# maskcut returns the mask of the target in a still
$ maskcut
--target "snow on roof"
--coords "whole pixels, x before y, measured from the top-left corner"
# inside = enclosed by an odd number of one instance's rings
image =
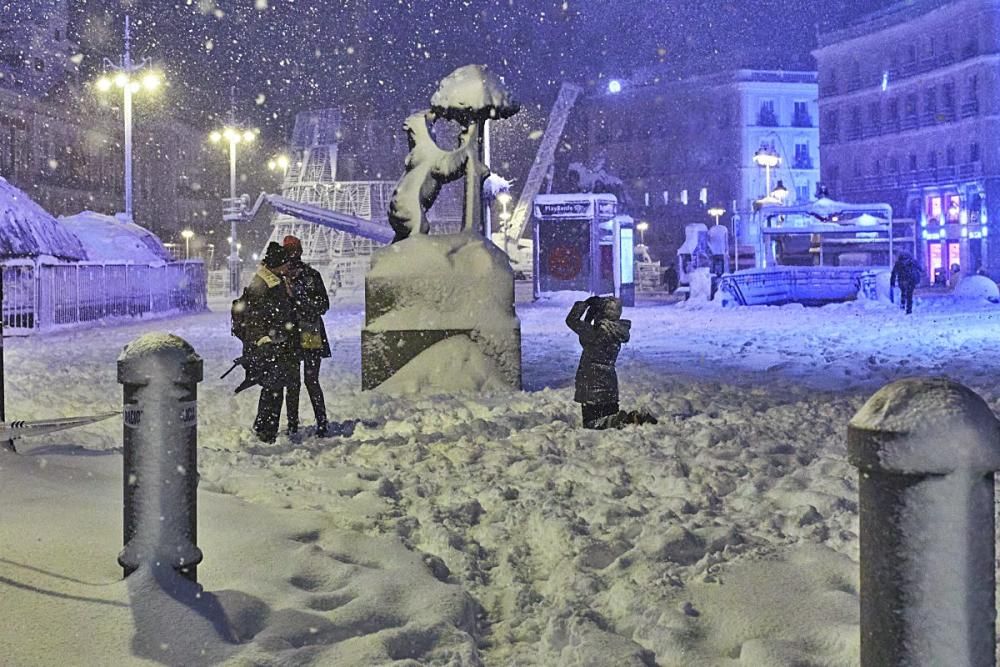
[[[89,211],[85,211],[72,216],[60,217],[59,222],[78,238],[86,252],[87,258],[92,261],[129,261],[143,264],[171,261],[171,256],[158,237],[148,230],[136,224],[123,221],[115,217]]]
[[[26,194],[0,177],[0,259],[34,257],[46,255],[66,260],[86,260],[87,255],[78,238],[76,237]]]
[[[438,89],[432,97],[431,104],[434,111],[443,117],[458,120],[470,116],[476,119],[507,118],[518,112],[520,105],[514,100],[499,77],[488,71],[484,65],[468,65],[455,70],[441,81]]]

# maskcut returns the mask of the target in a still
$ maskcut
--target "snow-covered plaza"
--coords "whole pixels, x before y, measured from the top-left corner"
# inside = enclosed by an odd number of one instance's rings
[[[115,362],[125,343],[148,331],[170,331],[189,341],[204,359],[205,377],[199,391],[199,584],[143,570],[123,581],[116,559],[122,543],[122,426],[115,420],[19,443],[19,455],[0,454],[0,583],[5,621],[0,627],[0,663],[12,665],[452,665],[857,665],[859,659],[857,471],[846,461],[846,423],[877,387],[900,377],[944,375],[968,385],[1000,409],[1000,305],[924,297],[909,318],[890,305],[860,302],[826,307],[689,308],[686,304],[646,303],[626,311],[634,331],[619,360],[623,408],[642,407],[659,416],[659,424],[616,431],[583,431],[571,388],[580,347],[563,322],[570,300],[520,303],[525,392],[393,396],[360,390],[361,306],[337,306],[325,318],[335,354],[321,372],[332,422],[345,423],[343,436],[259,443],[251,430],[257,391],[232,396],[235,378],[218,379],[240,350],[229,333],[228,302],[210,313],[6,341],[7,417],[29,419],[121,409]]]

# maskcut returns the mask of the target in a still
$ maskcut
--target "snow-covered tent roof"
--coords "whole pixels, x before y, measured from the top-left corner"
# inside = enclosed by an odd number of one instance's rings
[[[59,221],[80,240],[90,261],[107,261],[145,263],[143,264],[171,261],[171,255],[158,237],[148,230],[134,223],[122,221],[115,217],[89,211],[85,211],[72,216],[60,217]]]
[[[884,220],[892,220],[892,207],[888,204],[881,203],[857,204],[835,201],[828,198],[821,198],[816,201],[801,205],[787,206],[766,204],[760,208],[759,212],[764,218],[802,214],[809,215],[823,222],[841,220],[850,220],[858,218],[866,214],[871,217],[880,218]]]
[[[43,209],[26,194],[0,177],[0,258],[26,258],[46,255],[69,261],[88,259],[86,253],[79,239],[58,222],[55,218]]]

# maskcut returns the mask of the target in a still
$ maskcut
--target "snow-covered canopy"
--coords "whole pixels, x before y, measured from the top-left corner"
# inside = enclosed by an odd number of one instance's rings
[[[855,220],[866,215],[870,218],[864,224],[871,224],[870,217],[878,218],[885,221],[892,221],[892,209],[890,205],[882,203],[858,204],[834,201],[828,198],[821,198],[815,201],[806,204],[791,206],[786,206],[766,204],[760,208],[760,214],[765,219],[776,216],[787,216],[800,214],[809,215],[823,222],[845,222],[849,220]]]
[[[508,118],[519,111],[520,105],[514,100],[501,79],[482,65],[467,65],[457,69],[442,80],[431,99],[432,110],[441,117],[460,122],[491,119]]]
[[[80,240],[89,261],[129,261],[137,263],[151,263],[171,261],[171,256],[159,238],[148,230],[134,223],[121,220],[115,217],[89,211],[85,211],[72,216],[60,217],[59,222]]]
[[[0,177],[0,259],[15,258],[31,258],[46,255],[70,261],[87,259],[86,253],[79,240],[26,194]]]

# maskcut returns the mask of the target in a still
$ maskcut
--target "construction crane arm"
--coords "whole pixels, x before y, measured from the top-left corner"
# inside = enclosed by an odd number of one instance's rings
[[[274,211],[294,217],[304,221],[325,226],[366,238],[384,244],[392,243],[394,233],[391,227],[358,217],[310,204],[295,201],[279,195],[262,193],[247,216],[252,220],[263,208],[268,207]]]
[[[532,203],[535,197],[539,192],[546,175],[554,165],[556,149],[561,138],[570,113],[577,99],[582,92],[582,87],[569,83],[563,83],[549,117],[547,126],[540,143],[538,152],[523,186],[516,206],[505,231],[507,238],[516,241],[521,238],[530,216]]]

